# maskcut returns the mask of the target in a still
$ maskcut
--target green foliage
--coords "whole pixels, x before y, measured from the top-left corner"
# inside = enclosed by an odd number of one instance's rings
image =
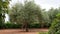
[[[56,17],[56,13],[57,15],[60,11],[57,9],[52,8],[48,10],[49,20],[50,18],[50,23],[52,23],[52,22]]]
[[[54,34],[60,34],[60,30],[59,30]]]
[[[43,23],[40,25],[43,25],[43,27],[48,27],[46,28],[50,27],[51,24],[49,16],[47,11],[43,10],[42,9],[42,13],[43,21],[42,19]]]
[[[16,4],[16,5],[12,7],[11,11],[8,13],[10,17],[10,20],[13,24],[14,22],[18,23],[22,23],[23,21],[23,16],[24,12],[23,11],[23,5],[20,3],[21,4],[17,3]]]
[[[2,27],[2,25],[0,25],[0,28],[4,28],[8,29],[12,28],[16,29],[14,28],[21,28],[22,26],[22,24],[20,23],[14,24],[16,23],[6,22],[8,23],[4,23]],[[29,28],[41,28],[41,24],[37,23],[31,23],[27,26],[29,26]],[[46,25],[44,25],[44,28],[49,27]]]
[[[34,3],[34,1],[25,1],[24,5],[22,3],[19,4],[18,2],[15,6],[13,6],[11,12],[9,13],[9,16],[10,16],[10,20],[12,23],[22,23],[22,25],[25,25],[27,28],[30,23],[33,23],[36,22],[36,23],[41,23],[41,20],[42,20],[41,10],[40,7]],[[38,26],[38,24],[35,24],[29,27],[33,27],[34,26],[34,27],[40,27],[40,25]],[[27,26],[26,25],[27,25]]]
[[[7,9],[9,4],[9,0],[0,0],[0,28],[4,28],[3,25],[4,27],[5,17],[5,13],[7,13]]]
[[[59,34],[60,28],[60,21],[59,17],[60,19],[60,14],[57,14],[55,19],[54,19],[52,24],[48,33],[51,34]]]
[[[17,28],[21,28],[22,24],[16,24],[8,22],[6,23],[5,23],[3,27],[7,29],[14,28],[14,29]]]
[[[25,23],[28,24],[26,23],[30,24],[36,22],[34,23],[38,23],[38,24],[33,24],[29,27],[48,27],[50,26],[49,19],[49,17],[47,13],[48,12],[43,11],[45,12],[43,12],[39,5],[35,4],[34,1],[25,1],[24,5],[21,3],[17,3],[12,7],[11,11],[8,12],[10,13],[8,13],[10,17],[10,21],[13,23],[22,23],[24,26]],[[39,26],[37,25],[39,24]],[[46,16],[45,17],[45,15],[46,15]]]
[[[34,24],[29,24],[29,28],[41,28],[41,25],[38,23],[32,23]]]

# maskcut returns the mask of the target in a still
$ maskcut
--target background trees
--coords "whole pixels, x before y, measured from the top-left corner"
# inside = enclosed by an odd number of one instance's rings
[[[48,12],[49,17],[51,21],[50,21],[51,23],[54,19],[55,17],[56,19],[56,13],[57,15],[60,11],[57,9],[51,8]]]

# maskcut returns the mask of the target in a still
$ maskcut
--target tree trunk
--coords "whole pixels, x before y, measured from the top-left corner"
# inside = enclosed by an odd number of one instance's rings
[[[28,32],[28,24],[27,20],[24,20],[24,23],[22,25],[22,29],[25,29],[26,32]]]
[[[27,33],[28,31],[28,23],[27,21],[25,25],[26,31]]]
[[[28,32],[28,24],[27,22],[25,26],[26,28],[26,32]]]
[[[29,32],[28,29],[29,28],[26,28],[26,32]]]

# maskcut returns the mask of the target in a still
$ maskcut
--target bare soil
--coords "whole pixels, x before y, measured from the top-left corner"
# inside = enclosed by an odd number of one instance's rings
[[[47,32],[49,30],[47,29],[29,29],[29,32],[25,32],[25,30],[21,29],[2,29],[1,31],[0,29],[0,34],[38,34],[40,32]]]

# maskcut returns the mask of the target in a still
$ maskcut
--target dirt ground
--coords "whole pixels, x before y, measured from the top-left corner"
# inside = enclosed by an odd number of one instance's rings
[[[25,29],[24,31],[21,29],[2,29],[4,30],[0,30],[0,34],[38,34],[40,32],[45,32],[49,30],[47,29],[29,29],[29,32],[25,32]]]

